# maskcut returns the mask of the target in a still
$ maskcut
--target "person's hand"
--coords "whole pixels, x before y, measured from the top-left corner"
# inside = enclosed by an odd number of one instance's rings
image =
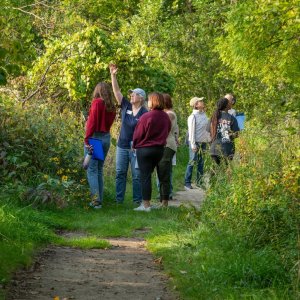
[[[118,70],[117,66],[115,65],[117,64],[109,64],[109,67],[111,75],[116,75]]]
[[[85,146],[89,154],[92,154],[93,152],[93,146],[91,145],[86,144]]]

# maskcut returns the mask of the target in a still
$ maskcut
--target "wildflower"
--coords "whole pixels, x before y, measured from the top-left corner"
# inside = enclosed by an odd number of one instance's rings
[[[67,181],[68,180],[68,176],[64,175],[62,177],[62,181]]]

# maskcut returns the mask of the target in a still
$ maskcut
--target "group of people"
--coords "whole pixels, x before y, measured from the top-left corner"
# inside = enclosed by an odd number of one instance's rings
[[[151,211],[152,182],[151,182],[152,174],[156,168],[159,184],[160,206],[166,207],[170,199],[172,168],[172,162],[177,151],[179,131],[177,121],[177,117],[173,109],[172,99],[168,94],[153,92],[148,95],[148,101],[146,101],[146,93],[142,88],[136,88],[129,91],[130,100],[122,95],[117,79],[118,68],[115,64],[109,64],[112,86],[104,82],[98,83],[95,88],[86,125],[85,140],[85,155],[92,152],[93,148],[89,142],[90,138],[101,140],[104,160],[91,159],[87,169],[87,176],[92,199],[89,205],[96,209],[103,207],[103,165],[110,146],[110,129],[116,117],[117,109],[113,96],[114,96],[121,110],[121,126],[116,149],[116,202],[120,204],[124,202],[129,164],[131,169],[132,179],[132,190],[133,202],[138,206],[133,210],[140,211]],[[213,115],[210,122],[205,113],[205,104],[203,98],[193,98],[190,103],[194,111],[188,119],[188,125],[189,131],[188,138],[190,157],[185,176],[185,185],[186,189],[192,188],[191,182],[193,167],[197,163],[197,182],[201,182],[203,175],[203,152],[207,147],[207,143],[211,142],[211,153],[216,163],[220,164],[223,157],[231,159],[234,152],[234,146],[233,139],[238,131],[237,120],[227,112],[232,108],[233,98],[230,94],[218,101],[217,109]]]
[[[192,113],[188,118],[188,126],[187,143],[189,147],[189,160],[185,174],[185,182],[184,186],[186,190],[193,189],[191,182],[192,182],[192,174],[194,166],[196,166],[196,185],[199,187],[203,187],[204,163],[204,154],[210,143],[210,152],[211,158],[215,161],[217,165],[220,165],[223,160],[226,163],[233,158],[235,150],[234,143],[234,139],[238,136],[239,128],[236,117],[236,111],[232,108],[236,101],[232,94],[227,94],[217,102],[217,107],[210,120],[208,118],[205,112],[205,105],[204,98],[199,98],[195,97],[190,100],[190,105],[193,109]]]

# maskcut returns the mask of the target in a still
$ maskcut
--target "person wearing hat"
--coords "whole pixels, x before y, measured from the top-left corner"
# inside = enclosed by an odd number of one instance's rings
[[[129,91],[130,95],[130,101],[125,97],[122,94],[117,81],[117,74],[118,68],[114,63],[109,65],[111,75],[112,85],[114,95],[118,103],[121,107],[121,127],[116,150],[116,203],[123,203],[125,195],[128,169],[129,165],[131,166],[132,179],[133,203],[140,205],[142,198],[140,179],[140,172],[136,165],[137,165],[135,152],[132,148],[133,133],[139,119],[147,110],[144,104],[146,98],[146,94],[144,90],[139,87]]]
[[[192,174],[194,165],[196,165],[197,172],[196,175],[196,185],[200,187],[203,182],[204,166],[204,159],[203,154],[207,147],[207,143],[210,142],[210,137],[206,129],[209,120],[206,115],[205,108],[204,97],[199,98],[195,97],[190,100],[190,105],[193,109],[192,114],[188,118],[188,133],[189,155],[189,161],[186,169],[185,176],[185,182],[184,186],[186,190],[193,189],[192,184]]]

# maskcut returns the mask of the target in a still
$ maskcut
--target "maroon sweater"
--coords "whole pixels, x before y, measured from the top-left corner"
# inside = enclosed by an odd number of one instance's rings
[[[114,121],[116,115],[116,111],[108,112],[106,109],[105,104],[103,100],[99,98],[95,98],[92,102],[86,126],[85,143],[86,144],[88,144],[88,138],[93,136],[92,135],[96,132],[109,132],[112,125]]]
[[[170,131],[171,127],[171,122],[168,115],[164,111],[155,109],[142,115],[139,120],[135,129],[133,136],[133,148],[137,148],[158,146],[162,146],[166,145],[166,140]]]

